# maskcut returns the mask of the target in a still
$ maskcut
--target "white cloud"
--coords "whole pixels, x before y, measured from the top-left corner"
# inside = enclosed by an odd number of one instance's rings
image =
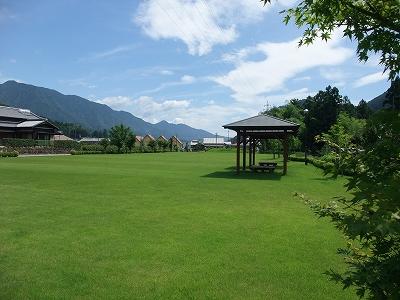
[[[183,83],[187,83],[187,84],[195,82],[195,77],[194,77],[190,75],[185,75],[181,77],[181,82]]]
[[[169,70],[161,70],[160,73],[162,75],[172,75],[175,73],[173,71]]]
[[[360,78],[354,82],[354,87],[358,88],[364,86],[368,85],[381,81],[386,80],[388,79],[388,75],[381,72],[378,72],[364,76]]]
[[[145,90],[138,93],[136,93],[140,95],[147,94],[151,94],[159,92],[164,89],[170,87],[184,85],[192,84],[196,82],[196,78],[194,76],[188,75],[184,75],[177,81],[173,81],[161,83],[158,87],[151,89]]]
[[[345,79],[346,78],[348,74],[346,74],[343,70],[336,68],[321,68],[320,73],[322,77],[328,80],[332,80],[341,81]]]
[[[89,81],[87,78],[81,77],[82,78],[66,79],[59,80],[60,83],[65,84],[66,84],[73,87],[77,87],[77,86],[91,89],[95,89],[97,86],[94,84],[89,82]]]
[[[311,91],[307,88],[305,87],[297,90],[291,91],[290,91],[286,93],[274,94],[266,96],[264,103],[268,100],[268,104],[274,106],[278,106],[282,105],[287,101],[291,100],[292,99],[303,99],[311,95],[315,95],[317,93],[313,91]]]
[[[302,76],[300,77],[295,78],[292,80],[297,81],[308,81],[312,79],[311,76]]]
[[[107,97],[102,99],[96,102],[107,105],[114,109],[121,109],[128,106],[132,104],[132,102],[133,102],[131,98],[126,96],[110,96],[112,97]]]
[[[4,75],[1,71],[0,73],[0,83],[4,83],[4,82],[12,80],[17,82],[19,83],[23,83],[25,82],[21,80],[16,78],[11,77]]]
[[[78,60],[80,61],[87,61],[94,60],[103,59],[117,55],[122,53],[131,51],[137,48],[139,46],[135,44],[130,44],[132,45],[124,45],[115,47],[111,49],[95,53],[92,54],[87,57],[85,57]]]
[[[320,66],[333,66],[341,64],[352,56],[353,52],[351,49],[340,46],[341,38],[339,34],[334,34],[332,40],[325,42],[320,40],[311,45],[307,46],[298,47],[298,39],[287,42],[277,43],[266,42],[250,48],[239,51],[239,53],[257,53],[265,55],[265,59],[254,61],[250,60],[244,55],[238,55],[235,64],[235,68],[226,75],[213,78],[215,82],[229,88],[233,91],[233,96],[237,101],[244,102],[251,102],[263,100],[265,94],[283,89],[287,80],[307,70]]]
[[[0,23],[9,20],[16,19],[17,16],[13,13],[6,7],[0,7]]]
[[[272,106],[281,105],[287,100],[294,98],[303,98],[315,93],[310,91],[306,88],[304,88],[284,93],[270,95],[262,100],[259,104],[236,102],[227,104],[223,103],[218,104],[212,100],[200,103],[192,99],[172,99],[162,100],[147,96],[143,96],[135,98],[124,96],[114,96],[105,98],[96,102],[106,104],[115,109],[119,110],[122,109],[149,122],[156,123],[165,120],[176,124],[183,123],[193,127],[207,130],[214,133],[216,132],[223,133],[222,125],[232,122],[236,120],[256,115],[261,111],[266,103]]]
[[[203,55],[209,53],[216,44],[227,44],[233,42],[238,36],[236,25],[256,22],[262,19],[263,14],[272,6],[270,5],[263,7],[261,3],[245,0],[233,0],[229,1],[209,0],[196,0],[192,1],[182,0],[149,0],[140,4],[134,19],[135,23],[141,27],[145,34],[154,39],[178,39],[182,41],[187,45],[189,53],[193,55]],[[281,2],[284,4],[291,4],[292,0]]]
[[[175,118],[172,122],[175,124],[183,124],[184,120],[181,118]]]

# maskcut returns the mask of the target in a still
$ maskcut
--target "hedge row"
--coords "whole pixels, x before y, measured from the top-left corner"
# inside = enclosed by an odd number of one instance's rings
[[[334,163],[325,161],[323,160],[312,157],[308,157],[307,159],[310,164],[314,165],[314,166],[323,170],[326,171],[332,170],[334,167],[335,166]],[[289,161],[305,162],[305,158],[303,157],[297,157],[289,156]],[[354,173],[350,170],[346,169],[342,170],[341,169],[341,174],[349,176],[350,176]]]
[[[20,139],[12,138],[5,138],[0,140],[0,144],[8,148],[17,148],[34,147],[38,146],[43,147],[51,147],[59,149],[77,149],[81,146],[80,145],[77,141],[71,140],[57,140],[53,141],[47,140]]]
[[[98,144],[82,144],[81,146],[80,144],[80,149],[78,150],[85,151],[98,151],[103,152],[105,150],[103,145]]]
[[[82,150],[72,150],[69,152],[73,155],[95,154],[114,154],[119,153],[117,147],[113,145],[109,145],[105,148],[100,145],[84,145],[87,146],[91,146],[89,147],[82,147]],[[94,146],[100,146],[98,147],[92,147]]]
[[[14,148],[8,148],[6,151],[8,152],[15,151],[19,153],[20,154],[65,154],[70,152],[70,150],[66,149],[59,149],[51,147],[19,147],[19,148],[12,149]]]
[[[79,155],[94,154],[104,154],[104,152],[100,151],[83,151],[75,150],[71,150],[70,154],[73,155]]]
[[[37,145],[37,141],[32,139],[18,139],[8,138],[4,138],[0,140],[0,141],[3,146],[11,148],[26,147],[32,147]]]
[[[327,162],[323,160],[317,159],[313,157],[307,157],[307,161],[311,164],[315,166],[324,170],[332,169],[334,166],[334,164],[330,162]],[[289,159],[290,161],[305,162],[305,157],[299,157],[289,156]]]
[[[17,157],[19,155],[17,151],[13,151],[9,152],[0,152],[0,157]]]

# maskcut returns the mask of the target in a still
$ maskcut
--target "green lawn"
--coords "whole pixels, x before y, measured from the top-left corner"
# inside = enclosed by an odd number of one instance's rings
[[[232,167],[236,159],[234,153],[163,153],[157,154],[105,155],[0,159],[0,299],[110,298],[171,299],[355,299],[354,293],[331,282],[322,273],[332,267],[343,268],[342,260],[334,253],[344,243],[339,234],[327,221],[317,219],[304,204],[292,196],[293,191],[304,192],[315,199],[327,200],[336,195],[344,195],[343,180],[325,179],[319,169],[299,163],[290,162],[287,176],[256,174],[233,175]]]

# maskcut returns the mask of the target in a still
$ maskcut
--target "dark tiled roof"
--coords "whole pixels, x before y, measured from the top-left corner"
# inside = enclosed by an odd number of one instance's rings
[[[28,110],[12,107],[0,106],[0,117],[27,120],[44,120],[44,118],[40,117]]]
[[[276,128],[276,129],[283,128],[298,128],[300,124],[293,123],[293,122],[277,118],[272,116],[266,115],[260,115],[242,120],[222,126],[225,128],[234,128],[238,129],[253,128],[267,128],[271,129]]]

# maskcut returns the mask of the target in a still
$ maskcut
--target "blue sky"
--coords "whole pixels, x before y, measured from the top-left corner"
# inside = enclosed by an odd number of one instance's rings
[[[75,94],[97,102],[106,104],[117,110],[125,110],[152,123],[164,120],[176,123],[182,123],[226,135],[220,125],[242,118],[257,114],[267,103],[271,106],[284,104],[288,100],[314,94],[328,85],[335,85],[356,104],[362,99],[370,100],[390,87],[376,56],[367,63],[359,63],[355,54],[355,45],[343,38],[341,32],[336,32],[328,43],[320,41],[311,46],[298,48],[297,41],[303,32],[292,25],[286,26],[282,23],[282,16],[278,12],[295,4],[295,0],[279,0],[264,9],[258,0],[150,0],[146,1],[54,0],[33,0],[9,1],[0,0],[0,82],[12,79],[27,83],[55,89],[66,94]]]

